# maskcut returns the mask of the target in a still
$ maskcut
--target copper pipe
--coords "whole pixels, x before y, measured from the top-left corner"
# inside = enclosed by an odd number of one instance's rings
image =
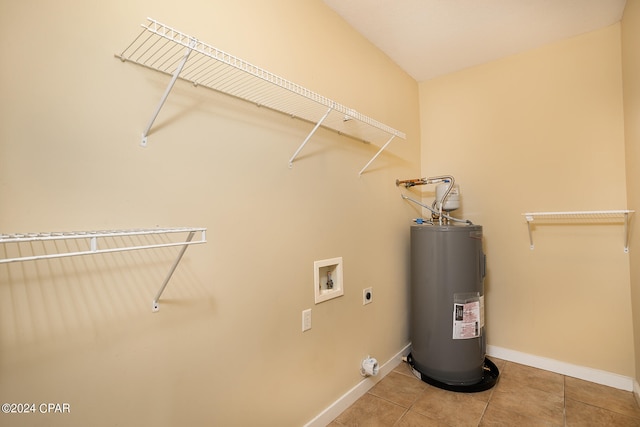
[[[423,178],[419,178],[417,179],[399,180],[398,178],[396,181],[396,186],[403,185],[407,188],[417,185],[423,185],[427,183],[427,181]]]

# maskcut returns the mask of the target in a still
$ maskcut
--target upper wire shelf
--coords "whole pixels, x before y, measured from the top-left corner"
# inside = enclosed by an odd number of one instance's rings
[[[180,250],[152,303],[152,311],[159,311],[159,299],[189,245],[206,243],[206,228],[196,227],[179,227],[177,228],[165,228],[117,230],[29,233],[0,234],[0,244],[13,244],[17,245],[17,252],[21,253],[20,249],[21,245],[27,243],[32,245],[30,252],[34,252],[33,242],[41,242],[43,247],[38,251],[47,253],[0,258],[0,264],[16,262],[109,253],[136,250],[180,246]],[[169,235],[174,235],[174,239],[159,240],[140,242],[141,238],[150,236]],[[64,245],[64,249],[59,247],[62,245],[50,244],[44,247],[48,241],[63,241],[65,240],[73,240],[77,243],[73,245]],[[8,253],[6,245],[4,254]],[[197,234],[199,239],[193,240]]]
[[[214,47],[148,17],[148,22],[142,25],[142,30],[138,35],[117,57],[124,61],[132,62],[173,76],[142,137],[142,145],[146,146],[149,131],[177,78],[188,81],[197,86],[202,86],[317,124],[289,161],[290,166],[304,146],[320,125],[351,137],[375,144],[384,143],[382,147],[360,172],[360,175],[369,166],[395,137],[406,139],[405,134],[341,104]]]
[[[531,212],[522,214],[526,219],[528,228],[530,243],[530,250],[534,249],[531,226],[531,224],[537,219],[542,222],[559,221],[576,221],[586,223],[595,223],[614,222],[623,223],[625,239],[624,246],[624,252],[629,253],[629,226],[630,216],[636,211],[632,210],[601,210],[599,211],[575,211],[553,212]]]

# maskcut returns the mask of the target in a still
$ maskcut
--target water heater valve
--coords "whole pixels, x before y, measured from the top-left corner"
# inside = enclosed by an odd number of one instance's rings
[[[468,224],[473,224],[467,220],[460,220],[449,215],[450,212],[460,208],[460,188],[455,183],[454,177],[449,175],[441,175],[443,176],[428,177],[404,180],[396,179],[396,186],[402,185],[407,188],[419,185],[436,184],[436,197],[431,207],[424,204],[407,196],[402,195],[402,198],[417,204],[422,207],[430,210],[432,214],[432,221],[437,219],[440,225],[447,224],[451,221],[462,222]],[[415,221],[419,224],[425,222],[421,219]],[[426,222],[433,224],[431,220]]]

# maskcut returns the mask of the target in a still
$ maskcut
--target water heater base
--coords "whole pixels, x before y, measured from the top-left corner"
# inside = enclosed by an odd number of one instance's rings
[[[465,393],[471,393],[484,391],[493,387],[497,382],[499,375],[499,371],[496,365],[486,357],[484,361],[483,372],[483,376],[481,380],[474,384],[463,385],[455,384],[448,384],[434,379],[419,371],[415,368],[411,354],[408,354],[407,361],[412,368],[414,375],[421,380],[429,384],[439,388],[451,391]]]

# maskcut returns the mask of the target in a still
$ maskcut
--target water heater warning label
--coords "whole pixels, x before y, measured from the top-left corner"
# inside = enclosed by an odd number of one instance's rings
[[[480,333],[481,312],[480,301],[473,301],[475,302],[461,303],[455,303],[453,311],[453,339],[469,339],[479,337]]]

